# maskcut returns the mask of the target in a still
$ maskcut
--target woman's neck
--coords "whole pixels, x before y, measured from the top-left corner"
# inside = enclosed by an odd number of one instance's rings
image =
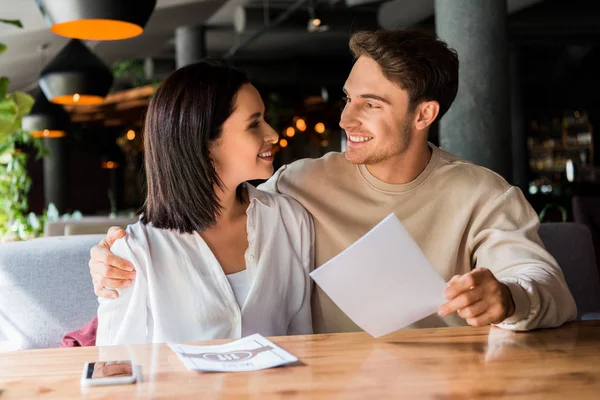
[[[248,205],[247,196],[247,190],[244,185],[242,189],[242,195],[245,201],[242,204],[238,199],[236,189],[231,190],[227,188],[222,189],[217,188],[216,193],[221,207],[216,219],[216,226],[226,226],[239,221],[240,216],[245,218]]]

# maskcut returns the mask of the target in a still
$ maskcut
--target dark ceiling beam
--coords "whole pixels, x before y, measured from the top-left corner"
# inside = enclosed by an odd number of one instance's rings
[[[293,4],[271,21],[262,28],[254,33],[249,38],[242,42],[233,46],[223,57],[225,59],[231,59],[241,50],[246,47],[268,31],[278,26],[282,23],[288,18],[297,10],[305,4],[309,0],[296,0]]]
[[[362,29],[377,29],[379,26],[377,20],[377,16],[375,12],[358,12],[355,10],[317,10],[314,15],[320,20],[322,25],[328,27],[328,31],[339,32],[352,32]],[[260,30],[265,27],[264,11],[262,8],[249,8],[240,6],[236,8],[233,19],[234,29],[237,33],[252,33]],[[282,24],[275,28],[271,28],[271,32],[288,32],[292,31],[301,32],[306,32],[311,16],[307,10],[300,9],[288,17]],[[278,9],[274,10],[270,10],[270,19],[276,19],[285,10]]]
[[[349,57],[332,57],[298,58],[290,59],[265,61],[257,60],[250,60],[236,61],[234,66],[247,74],[252,82],[259,85],[335,85],[341,88],[352,66],[352,59]]]

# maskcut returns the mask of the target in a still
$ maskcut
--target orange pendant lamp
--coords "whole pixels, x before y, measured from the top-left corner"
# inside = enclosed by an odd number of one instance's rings
[[[29,131],[33,137],[42,138],[60,138],[65,136],[70,124],[70,118],[68,113],[60,106],[49,102],[41,91],[38,96],[36,96],[34,105],[30,113],[22,118],[22,129]]]
[[[40,78],[40,86],[47,99],[56,104],[71,105],[90,105],[102,103],[113,83],[113,75],[106,65],[81,42],[74,38],[61,50],[55,58],[42,70]]]
[[[51,29],[57,35],[84,40],[118,40],[131,38],[141,34],[156,5],[156,0],[36,0],[38,6]]]

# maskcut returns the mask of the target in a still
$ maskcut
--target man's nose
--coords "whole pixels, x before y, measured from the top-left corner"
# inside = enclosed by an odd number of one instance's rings
[[[340,119],[339,125],[342,129],[347,130],[356,127],[361,124],[356,117],[356,112],[351,104],[346,104],[342,112]]]

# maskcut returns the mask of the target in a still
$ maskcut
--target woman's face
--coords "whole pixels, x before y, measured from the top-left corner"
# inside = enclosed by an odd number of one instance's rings
[[[252,84],[244,84],[236,95],[233,112],[223,125],[221,137],[212,143],[210,149],[210,154],[218,175],[227,188],[234,189],[241,183],[249,180],[268,179],[273,173],[273,156],[272,152],[273,144],[277,142],[279,136],[264,119],[265,107],[257,89]]]

